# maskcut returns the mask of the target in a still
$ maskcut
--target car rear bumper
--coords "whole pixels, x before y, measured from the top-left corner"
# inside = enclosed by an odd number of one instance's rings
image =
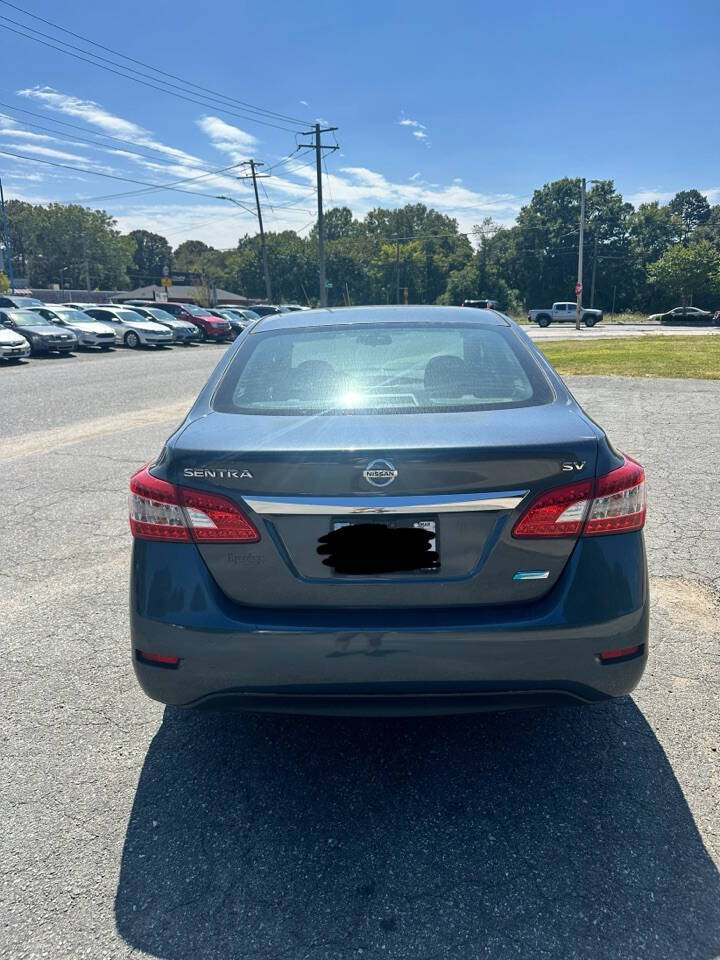
[[[131,591],[131,640],[134,669],[141,687],[151,698],[177,706],[225,706],[279,712],[382,715],[428,713],[457,713],[549,703],[590,703],[629,693],[641,679],[648,653],[648,590],[644,547],[641,532],[580,540],[559,582],[541,602],[511,607],[446,608],[429,610],[297,610],[244,607],[231,602],[218,589],[193,545],[134,542]],[[170,667],[143,662],[137,651],[180,657],[179,666]],[[598,653],[641,645],[637,655],[603,664]]]

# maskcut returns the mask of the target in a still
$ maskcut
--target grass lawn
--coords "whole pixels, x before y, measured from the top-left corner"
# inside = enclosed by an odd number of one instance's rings
[[[625,376],[712,379],[720,379],[720,335],[685,337],[644,337],[635,339],[591,340],[585,342],[559,341],[536,344],[561,375],[621,375]]]

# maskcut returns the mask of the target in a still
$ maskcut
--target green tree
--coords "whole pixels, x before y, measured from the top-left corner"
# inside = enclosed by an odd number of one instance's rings
[[[707,198],[696,189],[692,189],[678,192],[669,203],[670,212],[678,218],[681,227],[680,238],[681,242],[686,243],[696,228],[707,222],[710,216],[710,206]]]
[[[194,240],[190,240],[184,242],[177,247],[173,254],[173,266],[176,271],[181,272],[200,272],[202,265],[203,257],[215,249],[200,241]]]
[[[707,240],[700,240],[687,246],[675,245],[648,267],[648,281],[660,295],[684,304],[692,300],[693,304],[708,308],[714,306],[714,300],[720,293],[720,251]]]
[[[145,230],[139,229],[130,232],[129,236],[134,240],[136,246],[133,254],[134,268],[133,274],[134,286],[140,286],[158,284],[165,268],[172,268],[172,248],[164,236]]]
[[[13,246],[13,261],[16,274],[27,273],[32,286],[43,287],[62,282],[76,289],[85,288],[88,278],[92,289],[119,289],[128,287],[128,272],[131,267],[135,241],[117,231],[115,221],[106,211],[89,209],[76,204],[53,203],[46,206],[34,205],[32,211],[27,211],[27,205],[12,211],[14,236],[10,238]]]

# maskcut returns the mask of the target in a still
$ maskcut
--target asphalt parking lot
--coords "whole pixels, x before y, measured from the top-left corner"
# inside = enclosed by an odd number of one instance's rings
[[[647,533],[653,602],[650,662],[634,697],[599,706],[439,719],[376,721],[186,713],[148,701],[137,687],[130,667],[126,610],[130,541],[126,518],[126,481],[133,468],[156,454],[224,348],[205,346],[156,354],[142,351],[35,361],[25,367],[0,370],[3,537],[1,643],[0,956],[12,958],[249,958],[307,960],[389,957],[422,960],[485,958],[629,958],[710,960],[720,955],[720,523],[717,506],[720,382],[570,377],[573,392],[619,446],[646,464],[650,500]]]

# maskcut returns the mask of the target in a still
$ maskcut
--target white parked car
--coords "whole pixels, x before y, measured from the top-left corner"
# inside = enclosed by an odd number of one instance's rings
[[[31,353],[31,348],[27,339],[14,330],[5,328],[0,325],[0,360],[6,360],[12,362],[18,362],[23,359],[29,357]]]
[[[131,309],[111,306],[94,306],[86,308],[85,312],[90,316],[111,327],[116,334],[118,341],[130,348],[138,348],[142,346],[154,346],[159,347],[171,345],[174,339],[173,332],[168,328],[154,321],[148,320]]]
[[[98,347],[102,350],[108,350],[116,344],[116,334],[112,327],[93,319],[82,310],[61,305],[41,306],[29,308],[58,326],[63,327],[75,333],[80,347]]]
[[[198,327],[187,321],[175,317],[171,314],[159,308],[135,305],[130,308],[123,305],[113,305],[123,309],[131,309],[144,318],[163,325],[172,331],[175,342],[184,346],[200,341],[201,333]]]

